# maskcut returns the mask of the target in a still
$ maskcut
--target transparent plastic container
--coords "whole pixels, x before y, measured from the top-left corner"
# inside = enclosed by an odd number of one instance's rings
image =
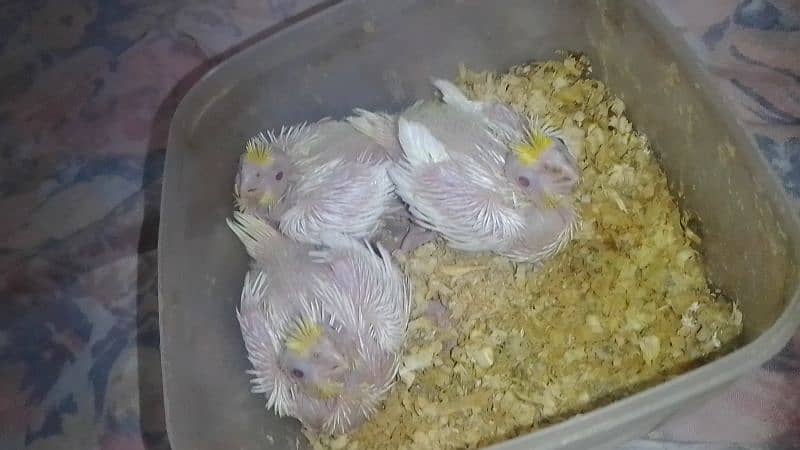
[[[800,321],[797,268],[799,225],[788,198],[745,133],[737,127],[724,100],[678,34],[649,1],[519,0],[364,1],[352,0],[323,7],[226,60],[195,85],[181,103],[171,124],[163,191],[159,244],[159,291],[162,365],[168,436],[175,450],[306,448],[296,420],[278,418],[264,408],[265,398],[249,393],[246,358],[234,312],[247,263],[244,250],[224,222],[232,210],[232,189],[237,159],[246,138],[263,129],[328,115],[339,117],[356,107],[397,110],[418,98],[433,96],[429,76],[454,78],[460,62],[474,69],[500,70],[534,59],[551,59],[560,48],[587,53],[597,76],[625,101],[633,125],[647,134],[683,207],[699,215],[703,240],[702,251],[713,283],[739,302],[745,318],[741,346],[734,352],[673,379],[593,411],[491,447],[498,449],[606,449],[645,434],[680,409],[692,408],[777,353],[791,337]]]

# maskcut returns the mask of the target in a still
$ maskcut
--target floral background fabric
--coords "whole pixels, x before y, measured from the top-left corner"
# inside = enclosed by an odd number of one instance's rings
[[[181,96],[211,66],[272,27],[320,2],[316,0],[7,0],[0,3],[0,212],[0,389],[0,449],[168,449],[161,403],[155,257],[162,173],[168,125]],[[800,200],[800,2],[793,0],[652,0],[681,31],[735,105],[738,117],[789,192]],[[676,417],[646,438],[626,445],[630,449],[800,449],[800,339],[799,335],[774,359],[692,414]]]

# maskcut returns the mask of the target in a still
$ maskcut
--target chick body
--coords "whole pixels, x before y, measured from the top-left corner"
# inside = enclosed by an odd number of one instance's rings
[[[398,195],[409,205],[409,210],[418,223],[441,234],[452,247],[469,251],[491,251],[519,261],[538,263],[559,251],[570,240],[578,225],[578,217],[568,198],[577,183],[578,171],[576,162],[553,128],[542,127],[502,103],[469,101],[453,83],[438,79],[434,83],[441,92],[445,101],[418,102],[399,115],[397,136],[402,150],[402,158],[389,170]]]
[[[387,172],[390,162],[387,150],[346,122],[326,118],[310,125],[303,124],[256,136],[250,140],[242,156],[236,182],[236,191],[241,209],[262,218],[296,241],[320,245],[323,232],[339,233],[359,239],[372,237],[380,227],[382,219],[402,207],[394,194],[394,188]],[[267,156],[261,158],[248,157],[256,152]]]
[[[380,245],[374,250],[365,243],[337,233],[323,233],[321,246],[312,246],[291,240],[257,217],[237,212],[229,225],[243,243],[253,261],[251,270],[247,273],[237,314],[252,370],[253,391],[266,394],[267,406],[282,416],[293,416],[313,431],[337,434],[352,430],[369,418],[394,382],[398,367],[398,355],[404,340],[410,310],[407,281],[394,265],[386,251]]]

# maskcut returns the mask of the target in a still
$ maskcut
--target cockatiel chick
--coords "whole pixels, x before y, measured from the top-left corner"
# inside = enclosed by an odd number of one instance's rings
[[[303,124],[255,136],[249,140],[241,157],[235,187],[238,208],[268,221],[297,242],[320,244],[322,232],[340,233],[358,239],[371,238],[380,227],[382,219],[403,208],[394,193],[394,187],[387,172],[391,160],[386,149],[353,127],[349,122],[326,119],[310,124]]]
[[[296,417],[309,430],[331,434],[346,433],[356,428],[371,416],[394,382],[410,313],[410,305],[407,281],[394,265],[385,250],[378,245],[374,252],[366,243],[338,234],[323,233],[320,247],[296,242],[283,235],[259,218],[237,212],[228,225],[239,238],[254,261],[246,277],[237,314],[252,370],[253,392],[266,394],[268,406],[279,415]]]
[[[538,263],[560,251],[572,237],[579,223],[578,216],[568,197],[574,190],[579,179],[577,162],[555,128],[541,125],[535,120],[524,117],[502,103],[470,101],[454,84],[444,80],[435,80],[434,84],[442,94],[443,101],[418,102],[399,115],[397,132],[403,156],[389,171],[398,195],[406,202],[418,223],[441,234],[452,247],[469,251],[492,251],[517,261]]]

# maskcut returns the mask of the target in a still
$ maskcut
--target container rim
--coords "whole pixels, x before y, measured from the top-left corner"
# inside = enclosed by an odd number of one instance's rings
[[[741,376],[742,367],[752,370],[773,356],[791,339],[800,323],[800,287],[797,282],[786,288],[791,294],[785,305],[785,309],[772,326],[752,341],[719,358],[660,383],[583,413],[485,448],[498,450],[518,446],[533,437],[542,438],[561,437],[562,443],[575,442],[599,431],[611,429],[641,414],[642,409],[656,409],[680,403]],[[319,13],[342,13],[350,4],[363,3],[363,0],[330,0],[322,4],[305,10],[292,18],[288,24],[260,36],[256,41],[222,58],[191,86],[177,107],[170,125],[163,173],[177,173],[176,168],[186,153],[180,150],[187,148],[187,132],[194,128],[192,123],[202,116],[201,98],[209,83],[217,78],[229,63],[247,58],[268,40],[295,33],[300,26],[316,18]],[[680,48],[672,48],[675,57],[682,66],[698,68],[698,82],[704,84],[700,94],[715,108],[715,113],[725,120],[728,130],[741,148],[758,156],[758,164],[768,164],[758,152],[752,139],[738,126],[728,110],[720,104],[726,100],[719,88],[710,83],[707,70],[703,69],[696,58],[688,58],[688,45],[680,38]],[[162,246],[169,229],[175,226],[176,219],[173,215],[167,221],[163,216],[159,229],[159,240],[157,258],[158,269],[159,331],[162,344],[170,339],[165,334],[162,319],[166,306],[163,269],[166,263]],[[800,221],[789,196],[773,176],[774,185],[767,188],[776,192],[776,206],[784,211],[778,217],[791,226],[796,236],[800,231]],[[668,18],[660,13],[653,0],[630,2],[637,11],[660,36],[668,31]],[[182,180],[174,177],[164,178],[160,208],[163,212],[174,202],[172,193],[177,192]],[[168,378],[169,362],[160,350],[162,380]],[[170,435],[171,419],[170,402],[164,401],[168,439]],[[607,419],[600,421],[594,420],[599,414],[610,415]],[[168,397],[168,384],[163,383],[163,397]],[[399,4],[408,4],[409,0],[400,0]],[[606,0],[595,0],[600,6]]]

